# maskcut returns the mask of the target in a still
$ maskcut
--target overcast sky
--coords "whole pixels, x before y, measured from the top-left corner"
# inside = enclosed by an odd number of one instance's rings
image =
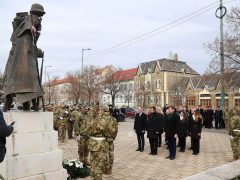
[[[189,14],[206,6],[219,1],[215,0],[148,0],[50,0],[40,0],[36,3],[40,3],[44,6],[46,13],[42,21],[42,32],[38,42],[38,47],[43,49],[45,53],[45,62],[44,66],[53,66],[47,69],[50,75],[64,77],[67,72],[81,69],[81,48],[90,48],[93,50],[84,52],[84,65],[92,64],[102,67],[109,64],[125,69],[137,67],[140,63],[163,58],[168,58],[170,52],[174,53],[178,53],[179,60],[186,62],[198,72],[202,74],[206,69],[211,58],[203,44],[208,42],[212,42],[219,34],[219,21],[215,16],[215,10],[214,5],[212,9],[197,17],[167,30],[163,29],[156,31],[157,35],[137,43],[134,41],[121,45],[114,51],[92,55],[106,49],[108,49],[131,39],[159,28]],[[0,22],[1,26],[0,37],[0,67],[3,72],[11,45],[10,38],[12,31],[12,27],[11,23],[17,12],[29,11],[32,3],[37,2],[32,0],[0,0]],[[225,5],[230,10],[230,6],[239,5],[240,0],[237,0]],[[222,1],[227,3],[227,0]],[[129,46],[122,48],[127,45]],[[131,45],[128,44],[135,43]]]

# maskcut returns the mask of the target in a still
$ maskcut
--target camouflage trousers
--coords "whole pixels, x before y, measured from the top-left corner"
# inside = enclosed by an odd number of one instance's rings
[[[113,166],[114,158],[114,145],[113,141],[109,141],[111,142],[108,142],[108,148],[105,152],[106,154],[105,169],[106,170],[111,170]]]
[[[59,124],[58,135],[59,133],[59,139],[61,142],[65,142],[66,138],[67,127],[67,123],[63,123]]]
[[[106,142],[105,141],[95,141],[90,138],[89,147],[90,153],[91,171],[91,176],[92,176],[94,180],[102,180],[102,176],[104,169],[105,171],[106,157],[107,159],[106,155],[107,155],[106,151],[108,147]]]
[[[81,135],[80,140],[78,144],[78,150],[79,160],[82,162],[86,162],[88,159],[89,151],[88,146],[89,142],[89,138],[87,137],[82,136]]]
[[[236,136],[233,136],[233,139],[230,140],[233,153],[234,159],[239,159],[240,157],[240,137]]]
[[[68,132],[68,136],[69,140],[71,138],[73,138],[73,126],[74,122],[70,121],[72,122],[68,122],[67,124]]]

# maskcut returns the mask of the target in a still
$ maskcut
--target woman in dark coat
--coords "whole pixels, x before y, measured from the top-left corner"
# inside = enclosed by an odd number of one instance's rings
[[[6,141],[6,137],[10,135],[12,133],[13,129],[12,125],[8,126],[7,126],[5,121],[3,115],[2,111],[0,109],[0,164],[3,161],[6,153],[6,146],[5,148]]]
[[[192,145],[193,155],[198,155],[200,150],[200,145],[201,133],[203,121],[203,119],[200,113],[201,112],[195,111],[192,116],[191,118],[190,129],[190,133],[192,141]]]
[[[188,117],[187,113],[183,110],[180,110],[178,113],[178,114],[180,118],[180,123],[178,131],[178,136],[180,149],[179,152],[185,152],[186,142],[187,133],[188,129]]]
[[[149,138],[150,147],[151,151],[149,154],[152,155],[157,155],[158,141],[158,139],[160,131],[160,120],[159,113],[156,112],[156,107],[151,107],[151,113],[148,117],[147,132],[147,138]]]

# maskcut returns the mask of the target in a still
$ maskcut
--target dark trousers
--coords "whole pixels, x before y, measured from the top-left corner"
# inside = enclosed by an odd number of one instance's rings
[[[149,138],[150,148],[151,152],[149,153],[153,154],[157,154],[158,140],[159,139],[153,139]]]
[[[179,142],[180,150],[185,150],[186,144],[186,137],[179,137]]]
[[[175,159],[176,153],[176,138],[172,137],[167,137],[169,151],[169,155],[170,157],[174,157]]]
[[[161,147],[162,141],[162,133],[159,133],[158,140],[158,147]]]
[[[219,119],[215,119],[215,129],[220,129],[220,120]]]
[[[200,139],[192,139],[192,144],[193,142],[192,147],[193,153],[199,154],[197,153],[199,153],[200,145]]]
[[[144,134],[142,133],[137,133],[138,147],[139,150],[144,150],[145,141],[144,138]]]

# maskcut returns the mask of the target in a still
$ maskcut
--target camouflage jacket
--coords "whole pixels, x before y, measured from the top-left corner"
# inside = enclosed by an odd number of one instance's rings
[[[230,135],[240,137],[240,131],[239,133],[240,129],[240,115],[235,115],[231,117],[231,120],[229,124],[229,133]],[[239,131],[236,131],[237,130]]]
[[[107,139],[107,142],[113,141],[116,137],[118,132],[118,124],[116,119],[110,115],[108,113],[107,115],[105,114],[101,117],[104,118],[107,122],[107,126],[106,130],[105,135]]]
[[[87,115],[81,114],[80,111],[77,115],[76,113],[74,124],[74,130],[77,136],[78,135],[87,136],[86,132],[85,134],[85,129],[84,127],[87,120]]]

